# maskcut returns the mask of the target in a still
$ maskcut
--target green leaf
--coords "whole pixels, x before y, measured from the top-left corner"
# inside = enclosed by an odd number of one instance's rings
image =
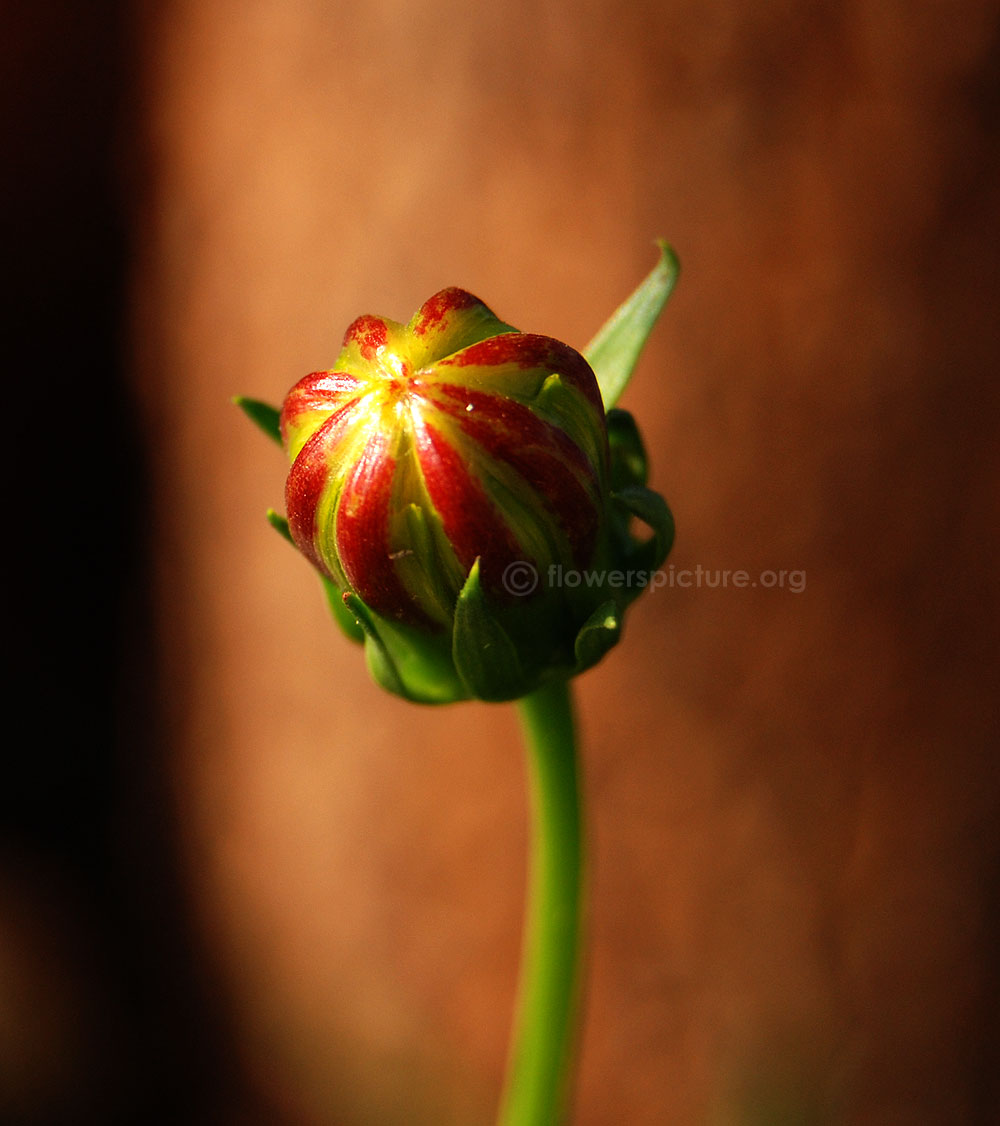
[[[517,651],[509,636],[493,615],[481,587],[478,558],[470,571],[456,604],[453,637],[453,661],[460,678],[472,696],[487,701],[505,701],[519,698],[525,694],[527,686]]]
[[[621,613],[613,600],[609,600],[598,607],[589,617],[577,635],[575,643],[575,654],[577,662],[576,672],[581,672],[595,665],[620,639],[623,623]]]
[[[595,372],[606,409],[613,407],[629,382],[642,350],[675,285],[679,270],[679,262],[673,250],[663,239],[656,241],[661,253],[659,262],[633,293],[613,314],[582,352]]]
[[[280,409],[262,401],[242,396],[236,396],[232,400],[263,432],[280,446],[282,442],[279,423],[280,417]]]

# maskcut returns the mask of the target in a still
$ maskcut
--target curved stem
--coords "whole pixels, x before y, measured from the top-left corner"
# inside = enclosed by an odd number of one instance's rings
[[[569,683],[563,680],[551,682],[518,702],[528,753],[531,824],[528,900],[515,1032],[499,1126],[559,1126],[568,1092],[576,1006],[581,887],[581,826],[574,717]]]

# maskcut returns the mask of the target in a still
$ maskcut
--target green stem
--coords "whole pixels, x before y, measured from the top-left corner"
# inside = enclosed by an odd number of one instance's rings
[[[573,704],[568,682],[561,680],[547,684],[518,703],[527,748],[532,815],[528,901],[516,1024],[507,1082],[499,1118],[500,1126],[559,1126],[567,1099],[573,1047],[579,955],[581,882],[581,826]]]

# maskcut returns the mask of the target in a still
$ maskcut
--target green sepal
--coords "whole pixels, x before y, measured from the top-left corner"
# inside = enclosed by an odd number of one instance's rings
[[[480,582],[479,562],[477,558],[458,597],[455,609],[452,652],[455,669],[470,695],[483,700],[496,702],[516,699],[526,694],[529,689],[515,645],[492,613]]]
[[[645,447],[635,420],[629,412],[616,408],[607,411],[606,419],[610,456],[610,480],[612,492],[631,486],[646,486],[648,478],[648,463]]]
[[[363,628],[355,615],[344,602],[343,593],[333,580],[324,575],[320,575],[329,609],[334,620],[348,639],[355,643],[362,643],[366,636]]]
[[[596,664],[618,643],[622,632],[623,622],[621,611],[612,599],[598,606],[581,628],[576,637],[574,649],[577,663],[575,672],[582,672]]]
[[[266,518],[270,525],[289,543],[293,546],[295,546],[293,538],[290,531],[288,520],[274,509],[268,509],[266,513]]]
[[[375,624],[374,618],[365,603],[352,592],[345,592],[342,597],[345,605],[356,620],[365,637],[365,652],[367,665],[371,676],[384,689],[405,698],[410,699],[396,666]]]
[[[675,253],[666,241],[658,239],[660,258],[657,264],[632,294],[612,315],[582,352],[596,374],[606,410],[610,409],[618,400],[628,383],[644,346],[675,285],[680,267]]]
[[[281,410],[263,401],[241,396],[235,396],[232,401],[269,437],[280,446],[283,444],[279,424]]]
[[[445,634],[425,635],[414,629],[389,621],[373,612],[355,593],[347,591],[341,597],[365,633],[365,650],[368,667],[373,678],[381,687],[412,702],[426,704],[443,704],[465,699],[468,695],[451,665],[451,650]]]
[[[420,505],[411,502],[403,512],[409,553],[416,561],[420,561],[417,582],[421,588],[421,596],[427,600],[423,607],[432,617],[447,617],[450,613],[453,598],[444,581],[440,566],[436,562],[441,558],[437,542],[444,537],[440,518],[434,510],[427,511]]]
[[[647,541],[632,541],[627,562],[630,568],[645,571],[651,574],[663,564],[673,544],[675,533],[675,527],[672,513],[663,498],[657,493],[647,488],[636,486],[631,486],[620,490],[613,497],[631,516],[635,516],[650,528],[653,534]]]

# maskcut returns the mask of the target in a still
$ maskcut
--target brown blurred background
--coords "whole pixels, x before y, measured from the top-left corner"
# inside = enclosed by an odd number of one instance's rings
[[[1000,1120],[997,697],[998,5],[985,2],[651,0],[470,6],[445,0],[166,0],[138,3],[4,5],[3,208],[16,439],[9,555],[16,661],[0,839],[0,1121],[33,1126],[138,1122],[336,1126],[489,1124],[500,1086],[517,966],[526,835],[522,758],[511,708],[416,709],[381,694],[326,618],[314,576],[262,520],[282,496],[283,458],[228,405],[235,392],[278,401],[300,375],[333,362],[345,325],[363,311],[404,319],[444,284],[471,288],[512,323],[581,345],[654,262],[653,237],[667,236],[683,258],[683,278],[623,404],[638,415],[679,528],[674,568],[747,569],[754,589],[665,588],[636,605],[622,646],[579,684],[590,851],[590,951],[574,1126],[983,1125]],[[778,570],[804,572],[804,590],[762,585]]]

